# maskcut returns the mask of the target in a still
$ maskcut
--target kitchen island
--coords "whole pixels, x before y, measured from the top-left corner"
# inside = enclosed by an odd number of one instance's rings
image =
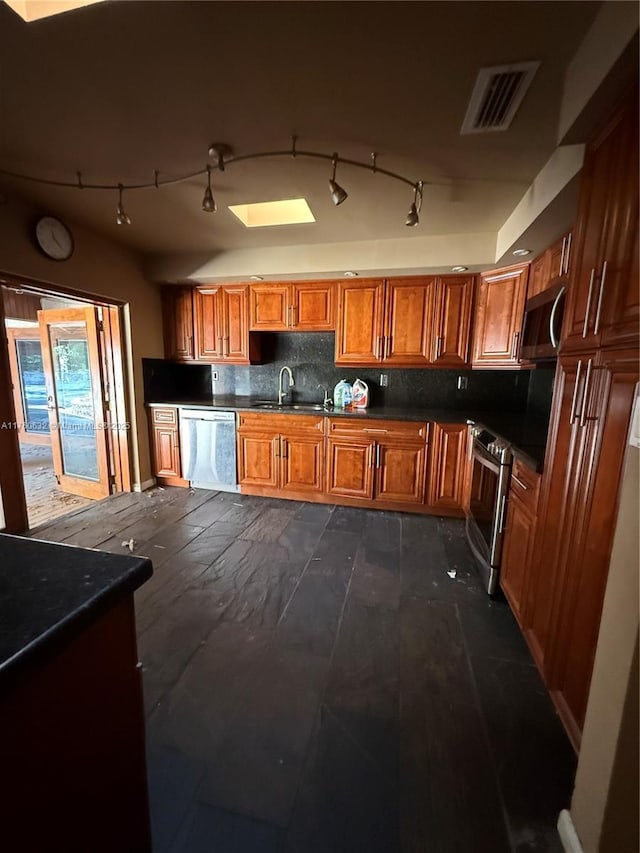
[[[50,850],[140,853],[151,850],[148,815],[141,674],[137,658],[133,594],[153,573],[149,558],[126,556],[0,534],[0,722],[2,729],[3,794],[0,814],[6,850]]]

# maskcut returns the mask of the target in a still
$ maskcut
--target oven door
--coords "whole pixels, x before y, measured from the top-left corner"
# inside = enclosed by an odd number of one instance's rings
[[[502,547],[503,530],[510,466],[500,464],[478,441],[474,439],[472,454],[472,468],[470,501],[467,519],[467,537],[470,545],[479,561],[488,592],[492,594],[497,590],[499,565]]]

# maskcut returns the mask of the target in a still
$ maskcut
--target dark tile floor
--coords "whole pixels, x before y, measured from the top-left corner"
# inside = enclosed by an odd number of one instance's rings
[[[451,520],[166,488],[141,495],[124,495],[55,523],[37,535],[115,551],[134,538],[136,552],[152,556],[156,574],[136,595],[140,658],[144,667],[149,779],[155,853],[497,853],[562,850],[554,828],[559,810],[568,804],[575,765],[574,756],[507,605],[485,596],[464,539],[462,522]]]

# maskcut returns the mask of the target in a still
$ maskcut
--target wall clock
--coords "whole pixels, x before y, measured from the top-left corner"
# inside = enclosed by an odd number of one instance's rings
[[[70,258],[73,253],[74,245],[72,234],[65,224],[52,216],[45,216],[38,220],[35,227],[35,235],[38,246],[46,256],[54,260],[61,261]]]

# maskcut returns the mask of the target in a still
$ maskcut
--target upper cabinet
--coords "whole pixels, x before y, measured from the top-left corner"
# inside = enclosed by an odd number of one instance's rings
[[[259,342],[249,331],[249,285],[224,285],[205,286],[198,288],[183,288],[165,287],[163,293],[163,303],[165,338],[165,356],[178,361],[191,360],[216,363],[249,364],[259,359]]]
[[[632,98],[616,112],[599,134],[587,147],[580,189],[572,273],[565,312],[562,339],[562,350],[588,350],[602,346],[635,343],[638,336],[638,261],[637,254],[638,220],[638,100],[636,91]]]
[[[338,316],[336,336],[336,363],[358,366],[382,364],[401,367],[450,366],[464,365],[468,360],[469,339],[474,277],[452,276],[438,278],[433,276],[414,276],[387,280],[377,279],[338,283]]]
[[[477,303],[474,334],[472,363],[474,367],[485,368],[517,368],[526,294],[529,264],[524,264],[487,272],[482,274]]]
[[[335,326],[334,313],[335,285],[333,281],[311,282],[271,282],[263,284],[251,284],[250,289],[250,331],[332,331]]]
[[[529,275],[527,294],[528,298],[535,296],[557,283],[559,279],[567,279],[570,272],[571,251],[573,239],[573,235],[570,231],[549,247],[531,263]]]

